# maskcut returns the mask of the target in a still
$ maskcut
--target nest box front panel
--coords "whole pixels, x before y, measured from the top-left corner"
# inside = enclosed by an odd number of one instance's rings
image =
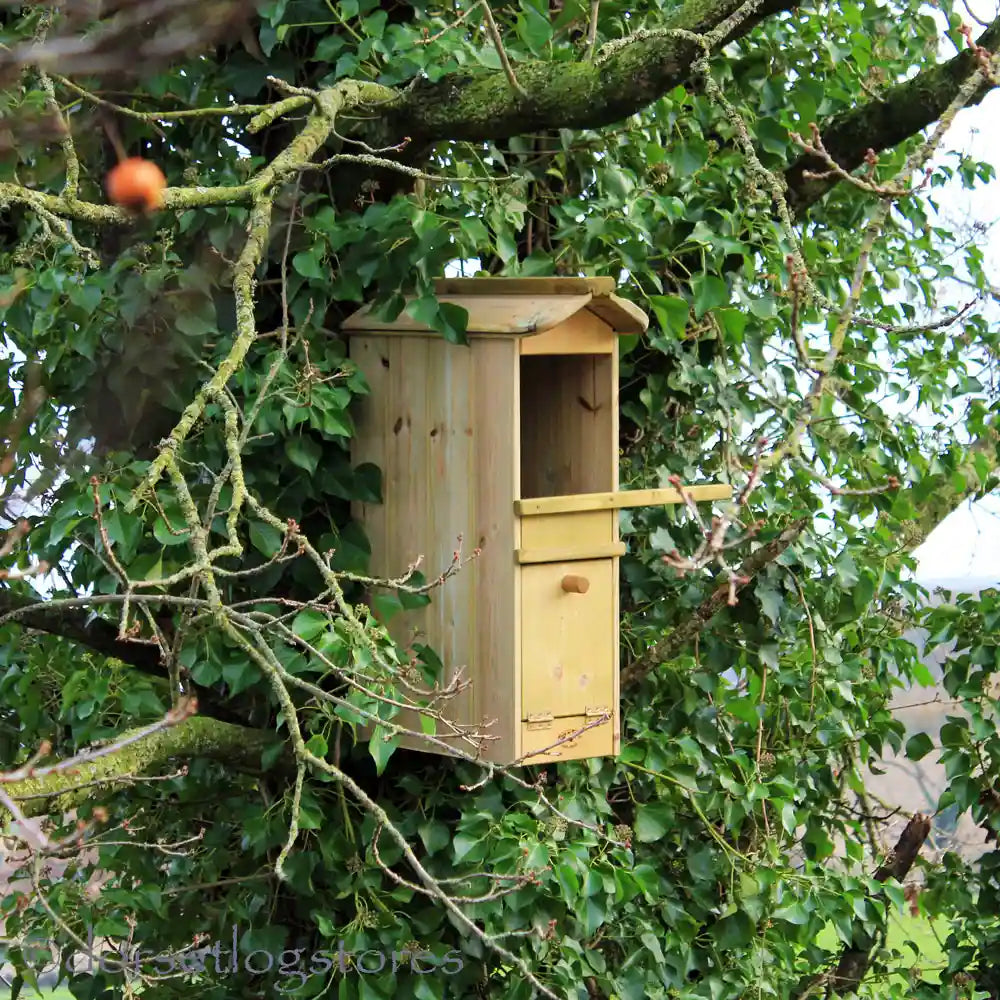
[[[610,700],[615,627],[612,558],[539,564],[522,567],[522,709],[526,722],[539,715],[554,718],[588,714],[591,710],[610,711]]]
[[[530,765],[565,762],[596,757],[615,756],[619,753],[617,735],[618,720],[608,721],[596,726],[591,726],[595,719],[580,716],[557,720],[557,725],[541,727],[531,723],[522,723],[521,741],[523,764]],[[616,727],[613,734],[612,725]]]
[[[587,746],[564,744],[551,750],[551,759],[574,759],[581,756],[612,753],[617,712],[617,572],[614,558],[541,563],[521,567],[521,702],[525,741],[522,754],[554,744],[569,724],[569,733],[605,715],[608,721],[585,734]]]

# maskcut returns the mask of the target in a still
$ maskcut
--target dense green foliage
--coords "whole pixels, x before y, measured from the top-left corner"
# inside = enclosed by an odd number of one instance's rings
[[[445,971],[332,974],[210,974],[153,983],[151,997],[337,996],[343,998],[529,997],[534,988],[494,939],[559,998],[794,997],[851,948],[872,956],[865,987],[885,997],[1000,996],[1000,851],[975,868],[953,855],[923,868],[925,911],[944,918],[946,968],[909,972],[911,959],[883,935],[888,914],[906,910],[902,885],[872,879],[881,860],[863,784],[869,763],[906,742],[886,704],[899,684],[933,682],[903,630],[921,623],[935,643],[956,640],[944,687],[962,706],[940,736],[905,743],[911,758],[940,754],[951,781],[940,808],[971,809],[986,830],[1000,829],[1000,740],[992,691],[1000,624],[996,592],[919,612],[909,552],[960,499],[992,490],[999,461],[993,367],[1000,333],[975,307],[955,317],[947,281],[955,274],[985,288],[982,249],[931,214],[941,191],[994,181],[993,167],[945,155],[919,196],[898,197],[872,244],[869,226],[923,134],[883,147],[878,106],[909,73],[928,74],[941,44],[933,17],[904,0],[795,7],[772,3],[709,60],[707,80],[688,59],[658,98],[630,109],[628,92],[603,95],[613,109],[587,125],[588,4],[525,1],[493,11],[523,99],[496,134],[478,133],[467,115],[509,86],[480,14],[366,0],[263,0],[251,20],[250,37],[132,78],[45,75],[29,64],[0,97],[10,154],[0,162],[0,322],[6,341],[2,410],[11,422],[4,488],[9,518],[27,517],[31,529],[3,558],[10,571],[48,562],[53,573],[6,581],[0,621],[0,765],[19,766],[47,739],[58,757],[162,719],[181,686],[198,692],[201,713],[276,736],[254,765],[221,751],[167,759],[157,781],[137,778],[130,746],[120,751],[124,782],[82,797],[80,817],[108,809],[91,839],[110,842],[63,876],[2,900],[8,930],[74,950],[70,929],[164,953],[241,934],[242,952],[428,950]],[[505,275],[612,275],[651,318],[649,334],[622,342],[622,479],[630,488],[700,481],[756,482],[728,530],[730,568],[804,519],[727,606],[670,646],[728,575],[716,564],[681,575],[662,556],[695,552],[701,529],[682,508],[648,508],[623,515],[623,664],[636,679],[624,686],[622,756],[550,767],[540,791],[502,776],[360,739],[361,711],[391,717],[385,703],[355,686],[399,656],[362,601],[386,619],[415,596],[363,588],[369,550],[349,503],[380,498],[380,470],[351,464],[352,401],[368,389],[351,365],[338,324],[364,300],[411,312],[461,341],[464,316],[438,307],[430,282],[461,259]],[[304,106],[249,130],[258,108],[286,98],[270,78],[320,90],[350,79],[401,90],[404,110],[365,100],[345,108],[317,158],[341,156],[323,169],[294,169],[267,195],[246,190],[307,125]],[[608,89],[619,56],[641,90],[663,60],[653,41],[599,48],[669,26],[711,30],[731,8],[601,0],[595,42]],[[102,178],[115,157],[100,125],[111,114],[127,151],[159,162],[173,191],[164,211],[133,220],[103,207]],[[794,133],[842,124],[880,159],[863,184],[802,179]],[[185,408],[250,329],[227,394],[208,395],[153,492],[135,493]],[[389,822],[447,894],[488,898],[460,906],[486,935],[475,936],[439,898],[425,896]],[[2,14],[4,47],[41,35],[50,14],[30,4]],[[121,972],[73,977],[74,997],[126,997]],[[307,748],[331,767],[308,766],[296,800],[290,705]],[[871,253],[855,312],[840,322],[857,262]],[[927,92],[946,107],[958,84],[934,77]],[[273,872],[294,818],[300,831],[278,880]],[[330,560],[302,557],[288,523]],[[84,887],[95,862],[111,876],[99,894]],[[71,130],[71,155],[51,127],[57,109]],[[494,876],[536,873],[505,894]],[[341,700],[330,702],[287,680],[307,681]],[[29,952],[10,949],[30,984]],[[948,1],[950,42],[965,48]],[[381,167],[361,140],[404,169]],[[155,634],[177,666],[161,665]]]

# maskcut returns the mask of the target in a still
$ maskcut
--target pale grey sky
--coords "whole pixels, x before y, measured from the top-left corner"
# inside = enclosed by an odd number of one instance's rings
[[[976,504],[965,503],[942,522],[915,553],[919,564],[917,579],[925,585],[945,585],[978,588],[1000,583],[1000,497],[993,495]],[[977,240],[986,258],[987,272],[994,287],[1000,287],[1000,180],[995,180],[972,191],[963,191],[957,183],[934,192],[944,217],[979,223],[984,228]],[[944,141],[943,149],[964,151],[974,158],[991,163],[1000,176],[1000,135],[995,126],[1000,119],[1000,91],[994,90],[981,104],[960,113]],[[985,22],[997,16],[996,0],[969,3],[971,13]],[[984,310],[992,323],[1000,323],[1000,305],[994,301]],[[982,28],[968,17],[976,35]],[[954,53],[946,48],[941,53],[946,57]]]

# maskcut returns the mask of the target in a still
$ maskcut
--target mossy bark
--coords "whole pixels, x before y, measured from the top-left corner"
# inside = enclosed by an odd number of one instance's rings
[[[200,758],[210,758],[224,762],[236,769],[260,770],[262,751],[274,744],[275,735],[267,731],[250,729],[199,716],[194,716],[178,724],[162,729],[104,756],[83,762],[78,767],[6,783],[3,787],[27,817],[64,813],[115,789],[124,778],[156,775],[175,763]],[[10,819],[10,813],[0,805],[0,820],[5,823]]]
[[[381,127],[397,141],[406,135],[418,142],[499,140],[526,133],[556,128],[594,129],[624,120],[690,78],[692,63],[701,53],[700,45],[682,33],[706,34],[722,23],[742,5],[738,0],[689,0],[661,29],[606,46],[595,60],[519,62],[515,67],[518,82],[527,95],[515,93],[502,71],[462,75],[452,74],[432,83],[425,82],[406,92],[406,100],[386,110]],[[750,17],[713,42],[716,50],[752,28],[764,18],[794,6],[790,0],[765,0]]]

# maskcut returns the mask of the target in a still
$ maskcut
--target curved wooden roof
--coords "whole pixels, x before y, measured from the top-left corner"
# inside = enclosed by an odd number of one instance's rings
[[[435,292],[440,301],[460,306],[468,312],[467,334],[500,334],[524,336],[540,333],[559,325],[581,310],[587,309],[609,324],[614,332],[621,334],[643,333],[648,325],[648,316],[632,303],[613,294],[616,286],[613,278],[542,277],[534,278],[484,277],[440,279],[435,282]],[[429,333],[432,328],[415,320],[404,311],[393,321],[380,320],[370,315],[370,306],[365,306],[342,323],[343,331]]]

